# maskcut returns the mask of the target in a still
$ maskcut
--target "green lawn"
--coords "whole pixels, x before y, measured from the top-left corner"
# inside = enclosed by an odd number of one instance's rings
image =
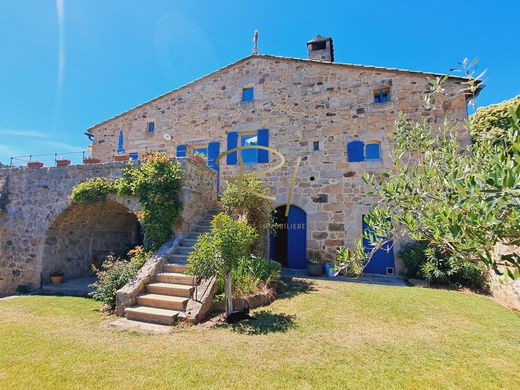
[[[146,335],[110,329],[106,325],[110,319],[100,313],[98,302],[82,298],[29,296],[0,301],[0,389],[80,389],[245,388],[260,389],[283,388],[457,388],[520,388],[520,316],[484,297],[452,291],[403,287],[392,287],[319,281],[305,291],[305,285],[292,286],[292,291],[268,307],[256,310],[258,320],[237,328],[206,329],[201,327],[177,329],[171,335]]]

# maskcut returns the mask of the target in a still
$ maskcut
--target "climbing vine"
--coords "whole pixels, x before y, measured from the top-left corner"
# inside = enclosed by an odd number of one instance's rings
[[[157,153],[147,157],[143,163],[137,166],[132,164],[123,169],[123,177],[114,181],[109,181],[103,178],[90,179],[74,187],[71,197],[71,202],[86,204],[105,201],[108,194],[113,193],[123,197],[136,196],[143,210],[138,215],[145,235],[144,246],[145,250],[156,250],[170,238],[172,226],[175,222],[182,206],[179,196],[182,183],[182,170],[179,162],[172,162],[166,154]]]

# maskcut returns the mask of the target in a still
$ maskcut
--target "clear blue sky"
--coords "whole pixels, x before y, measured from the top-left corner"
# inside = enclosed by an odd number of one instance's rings
[[[0,0],[0,161],[6,163],[11,155],[59,152],[85,149],[89,142],[83,134],[86,128],[250,54],[253,31],[258,28],[260,53],[300,57],[306,57],[306,41],[318,34],[334,37],[336,61],[437,72],[445,72],[464,57],[480,57],[480,66],[488,69],[486,86],[478,101],[478,105],[486,105],[507,99],[520,93],[518,23],[520,0],[398,1],[251,1],[98,0]]]

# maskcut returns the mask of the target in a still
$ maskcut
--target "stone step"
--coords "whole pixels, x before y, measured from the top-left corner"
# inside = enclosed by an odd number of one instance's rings
[[[182,240],[182,245],[187,247],[189,246],[193,247],[197,242],[197,238],[186,238]]]
[[[163,265],[163,271],[166,272],[181,273],[185,273],[186,269],[187,269],[186,264],[172,263],[167,263]]]
[[[125,314],[127,319],[139,321],[154,323],[164,325],[174,325],[180,313],[179,311],[175,310],[163,309],[144,306],[133,306],[125,309]]]
[[[196,230],[198,232],[205,233],[210,231],[210,227],[209,226],[197,225]]]
[[[191,297],[195,287],[193,286],[182,284],[165,283],[157,282],[151,282],[146,287],[148,293],[157,294],[177,296],[183,297],[187,297],[187,298]]]
[[[188,254],[176,253],[174,253],[167,256],[168,259],[174,261],[172,262],[186,263],[188,258]]]
[[[167,272],[156,273],[156,279],[158,282],[169,283],[181,284],[188,285],[194,285],[196,281],[195,277],[181,273]]]
[[[193,247],[184,246],[180,246],[176,248],[174,253],[179,254],[184,254],[188,255],[189,253],[193,251]]]
[[[189,299],[185,297],[181,297],[168,295],[155,294],[151,293],[138,296],[137,301],[138,305],[146,306],[156,308],[166,309],[173,310],[182,311],[184,310]]]

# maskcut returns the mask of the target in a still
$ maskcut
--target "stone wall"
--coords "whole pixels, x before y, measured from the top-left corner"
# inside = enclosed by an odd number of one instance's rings
[[[12,294],[18,286],[23,285],[31,289],[40,287],[53,271],[64,271],[66,277],[73,277],[88,273],[93,259],[96,255],[110,251],[121,252],[137,241],[137,219],[135,215],[139,210],[139,205],[134,199],[124,200],[112,195],[105,204],[87,206],[70,204],[69,196],[73,187],[89,178],[96,177],[119,178],[124,163],[108,163],[106,164],[47,168],[41,169],[19,168],[0,169],[0,182],[7,183],[0,192],[7,195],[8,201],[4,212],[0,212],[0,295]],[[182,159],[181,164],[185,172],[181,196],[184,206],[178,223],[173,230],[179,233],[191,228],[190,222],[196,223],[214,206],[216,195],[216,179],[214,171],[192,160]]]
[[[286,164],[281,170],[262,176],[271,194],[276,197],[275,206],[287,204],[290,181],[297,157],[303,159],[296,179],[293,203],[307,212],[307,252],[316,251],[330,259],[339,245],[350,244],[360,237],[362,227],[361,216],[369,210],[374,201],[366,196],[367,189],[361,178],[365,172],[378,173],[390,169],[389,151],[393,148],[388,137],[400,110],[412,119],[423,120],[439,126],[446,116],[461,128],[466,118],[466,99],[459,94],[461,79],[450,79],[446,86],[449,95],[439,101],[439,108],[428,111],[422,109],[421,95],[427,87],[427,74],[297,60],[266,56],[254,56],[245,59],[89,129],[95,136],[93,151],[95,156],[109,162],[117,147],[119,128],[124,130],[126,151],[143,153],[147,150],[158,149],[174,155],[178,144],[198,145],[213,141],[220,141],[221,152],[225,150],[228,131],[250,132],[262,128],[268,128],[270,146],[278,150],[285,156]],[[353,140],[381,142],[382,161],[347,163],[346,144]],[[373,90],[382,87],[390,87],[390,103],[373,104]],[[227,166],[224,159],[221,166],[221,185],[228,178],[237,174],[238,166]],[[242,88],[244,84],[254,84],[255,99],[250,102],[241,102]],[[254,165],[253,169],[264,170],[278,161],[271,155],[271,163]],[[148,121],[155,121],[155,133],[147,133]],[[313,151],[313,142],[319,142],[319,151]],[[169,142],[162,137],[166,134],[173,137]],[[468,142],[469,136],[461,132],[461,137]]]

